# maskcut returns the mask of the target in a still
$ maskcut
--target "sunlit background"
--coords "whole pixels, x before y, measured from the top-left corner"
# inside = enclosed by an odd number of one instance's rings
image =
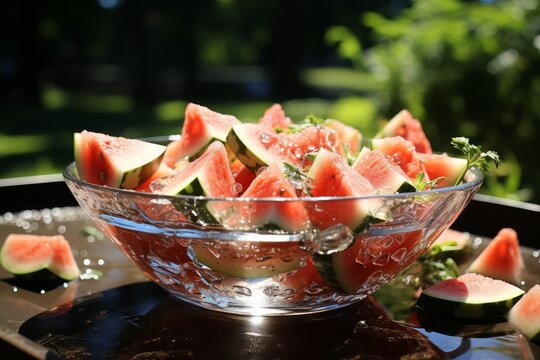
[[[196,1],[90,0],[77,1],[57,0],[53,1],[12,1],[3,3],[0,13],[0,178],[5,178],[58,172],[73,159],[72,132],[85,129],[120,136],[137,137],[179,133],[186,102],[196,102],[221,112],[233,114],[244,121],[255,121],[272,102],[280,102],[293,119],[300,120],[307,114],[336,118],[356,126],[367,136],[372,135],[381,122],[407,107],[421,120],[434,148],[440,151],[451,151],[450,138],[458,135],[470,137],[472,142],[499,153],[505,162],[486,182],[483,191],[498,196],[540,203],[540,166],[537,160],[540,148],[540,9],[536,0],[459,1],[455,0],[380,0],[315,2],[308,0],[200,0]]]

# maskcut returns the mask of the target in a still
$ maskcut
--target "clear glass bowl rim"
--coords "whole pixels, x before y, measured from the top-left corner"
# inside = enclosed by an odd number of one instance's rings
[[[165,199],[174,201],[183,200],[209,201],[216,202],[259,202],[263,203],[268,202],[313,202],[346,201],[372,199],[395,200],[419,196],[420,197],[457,191],[465,191],[470,190],[481,185],[484,179],[483,173],[479,169],[474,167],[468,170],[467,175],[472,175],[473,179],[459,185],[423,191],[391,194],[378,194],[366,196],[334,196],[314,197],[292,198],[275,197],[265,198],[218,197],[213,197],[186,195],[167,195],[156,193],[140,192],[132,190],[116,188],[102,185],[93,184],[79,178],[75,175],[74,170],[76,171],[76,163],[72,162],[64,168],[62,174],[65,180],[73,182],[81,187],[93,190],[104,191],[124,196],[136,196],[145,197],[151,199]]]

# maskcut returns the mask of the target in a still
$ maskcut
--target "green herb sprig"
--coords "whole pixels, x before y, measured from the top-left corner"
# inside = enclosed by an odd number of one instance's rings
[[[310,186],[312,179],[301,171],[295,166],[289,163],[285,162],[283,163],[284,169],[284,174],[287,179],[295,185],[297,186],[301,184],[302,191],[304,191],[307,195],[312,196],[311,192],[311,188]]]
[[[284,129],[276,129],[277,132],[294,133],[300,132],[308,127],[313,126],[321,125],[325,120],[312,114],[306,116],[302,123],[294,124],[290,125],[288,128]]]
[[[483,152],[480,146],[471,144],[468,138],[462,137],[453,137],[451,143],[452,145],[466,156],[467,162],[467,167],[461,175],[456,181],[455,185],[459,184],[462,180],[466,173],[468,169],[475,167],[479,168],[484,174],[488,172],[488,167],[489,163],[493,163],[497,168],[500,164],[500,160],[499,156],[496,152],[492,151]]]

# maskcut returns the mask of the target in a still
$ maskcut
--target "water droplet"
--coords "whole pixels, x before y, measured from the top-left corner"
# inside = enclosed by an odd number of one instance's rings
[[[232,288],[232,290],[235,294],[243,296],[248,296],[246,297],[252,296],[252,292],[249,288],[241,286],[235,285]]]
[[[397,250],[391,255],[391,259],[398,263],[402,261],[406,255],[407,253],[407,249],[404,247]]]
[[[272,256],[268,255],[264,256],[258,256],[255,258],[256,262],[262,262],[268,260],[272,258]]]
[[[305,288],[303,292],[309,295],[316,295],[324,291],[324,288],[321,286],[317,284],[312,284]]]
[[[17,287],[13,287],[13,292],[16,292],[14,293],[18,292],[18,288]]]
[[[388,264],[389,260],[390,257],[388,253],[385,253],[380,256],[373,261],[373,265],[380,266],[384,266]]]
[[[280,260],[282,260],[284,262],[288,263],[294,260],[294,258],[289,254],[287,254],[282,256],[281,255]]]
[[[242,184],[238,183],[234,183],[236,184],[233,184],[233,192],[236,194],[240,194],[242,192],[243,188]]]
[[[272,141],[273,137],[272,135],[266,132],[261,132],[259,136],[260,140],[263,144],[268,144]]]
[[[85,266],[89,266],[91,264],[91,260],[89,259],[85,259],[84,258],[83,263]]]
[[[363,250],[360,250],[356,258],[355,257],[355,262],[359,264],[364,265],[368,264],[371,259],[371,255],[367,252]]]
[[[45,290],[41,289],[43,290],[40,290],[40,294],[45,294]]]
[[[62,234],[66,232],[66,227],[63,225],[59,225],[57,231],[58,229],[58,233]]]
[[[102,259],[98,259],[97,263],[99,264],[97,265],[101,265],[101,266],[105,264],[105,261]]]

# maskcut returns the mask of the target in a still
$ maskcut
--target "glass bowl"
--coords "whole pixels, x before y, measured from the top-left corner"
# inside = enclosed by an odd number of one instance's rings
[[[118,189],[91,184],[78,178],[75,162],[64,168],[63,175],[68,186],[80,205],[113,242],[154,281],[176,297],[204,308],[244,315],[293,315],[319,312],[343,307],[356,302],[374,292],[411,265],[458,216],[469,202],[484,180],[481,172],[473,168],[467,172],[463,185],[420,192],[368,197],[335,197],[292,199],[276,198],[266,199],[213,198],[190,196],[169,196]],[[301,202],[310,213],[325,214],[324,228],[309,221],[294,231],[282,230],[269,226],[263,228],[251,225],[250,210],[263,207],[269,211],[278,211],[289,202]],[[387,220],[351,230],[342,220],[343,216],[363,203],[376,204],[377,216]],[[220,212],[220,223],[207,214],[209,207]],[[340,209],[336,214],[325,213],[325,208]]]

